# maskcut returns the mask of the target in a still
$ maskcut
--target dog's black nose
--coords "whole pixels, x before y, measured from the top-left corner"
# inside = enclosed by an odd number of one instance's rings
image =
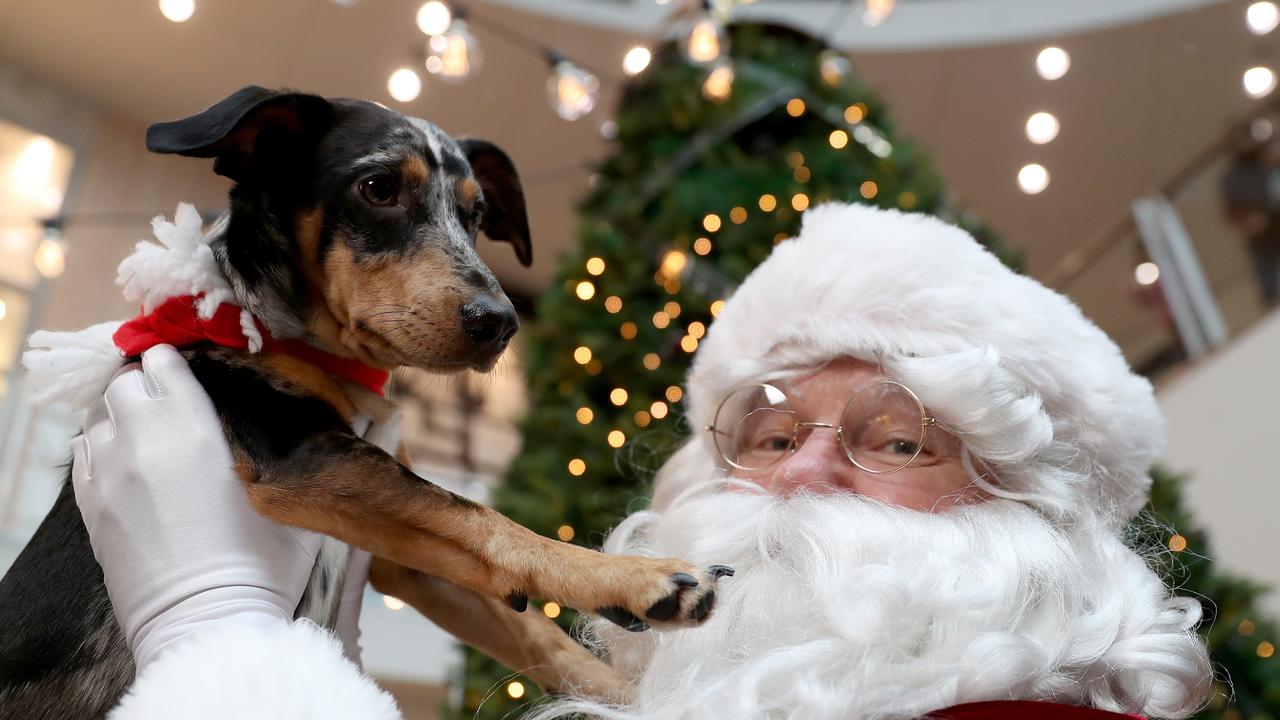
[[[518,317],[512,305],[504,297],[500,300],[491,297],[481,296],[460,307],[461,320],[466,332],[481,351],[494,352],[502,350],[515,334],[519,327]]]

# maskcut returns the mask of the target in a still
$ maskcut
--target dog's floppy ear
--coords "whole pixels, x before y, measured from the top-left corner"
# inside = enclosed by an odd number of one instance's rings
[[[522,186],[512,161],[500,148],[486,141],[475,139],[460,139],[459,143],[471,166],[475,177],[483,189],[488,207],[480,227],[491,240],[510,242],[514,247],[517,258],[526,267],[532,263],[532,248],[525,201]]]
[[[215,157],[214,172],[241,181],[261,140],[269,140],[275,152],[312,140],[332,119],[332,107],[327,100],[318,96],[295,92],[246,86],[200,113],[184,119],[153,124],[146,131],[147,148],[152,152],[178,154],[191,157]]]

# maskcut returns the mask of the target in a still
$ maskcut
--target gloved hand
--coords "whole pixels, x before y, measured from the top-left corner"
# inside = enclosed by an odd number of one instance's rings
[[[242,482],[233,470],[233,458],[211,402],[180,354],[170,346],[158,346],[142,354],[142,367],[129,366],[109,384],[103,401],[90,410],[83,435],[74,439],[73,488],[115,612],[140,671],[167,645],[188,634],[228,622],[273,624],[291,620],[310,575],[321,540],[320,535],[281,525],[259,515],[249,504]]]

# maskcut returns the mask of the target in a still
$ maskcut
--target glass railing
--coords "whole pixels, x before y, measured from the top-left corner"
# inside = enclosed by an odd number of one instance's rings
[[[1274,309],[1265,299],[1255,262],[1266,261],[1273,273],[1280,250],[1280,118],[1270,111],[1250,126],[1262,149],[1257,161],[1236,156],[1243,130],[1235,131],[1227,141],[1214,144],[1151,195],[1134,199],[1131,211],[1076,247],[1057,267],[1040,279],[1071,297],[1118,344],[1133,367],[1158,383],[1241,335]],[[1229,172],[1237,173],[1229,184],[1225,180]],[[1254,233],[1252,241],[1245,236],[1250,228]],[[1228,209],[1227,195],[1235,209]]]

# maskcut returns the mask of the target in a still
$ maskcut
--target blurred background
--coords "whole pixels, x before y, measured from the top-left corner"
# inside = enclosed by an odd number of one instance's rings
[[[481,243],[481,251],[524,315],[526,329],[492,376],[447,378],[399,372],[391,390],[406,406],[405,430],[417,473],[497,507],[540,532],[589,546],[643,495],[648,477],[683,434],[680,385],[690,356],[722,300],[777,241],[794,233],[802,210],[826,199],[936,213],[969,229],[1012,266],[1072,297],[1155,385],[1169,423],[1169,443],[1152,514],[1172,530],[1153,540],[1169,549],[1172,581],[1207,600],[1215,659],[1232,673],[1236,689],[1221,691],[1205,717],[1280,717],[1280,669],[1272,669],[1280,558],[1275,549],[1277,406],[1280,402],[1280,146],[1275,142],[1280,11],[1275,3],[1234,0],[440,0],[128,0],[0,0],[0,571],[8,567],[53,501],[78,417],[27,400],[19,364],[24,337],[37,328],[69,330],[134,314],[114,284],[114,267],[149,230],[149,219],[190,201],[211,221],[224,207],[228,183],[201,160],[147,154],[142,140],[148,123],[191,115],[248,83],[370,99],[505,148],[521,173],[530,211],[536,262],[523,269],[505,244]],[[398,600],[367,591],[364,624],[367,668],[394,692],[410,718],[502,716],[535,696],[533,685],[468,654]],[[569,610],[538,606],[568,624]]]

